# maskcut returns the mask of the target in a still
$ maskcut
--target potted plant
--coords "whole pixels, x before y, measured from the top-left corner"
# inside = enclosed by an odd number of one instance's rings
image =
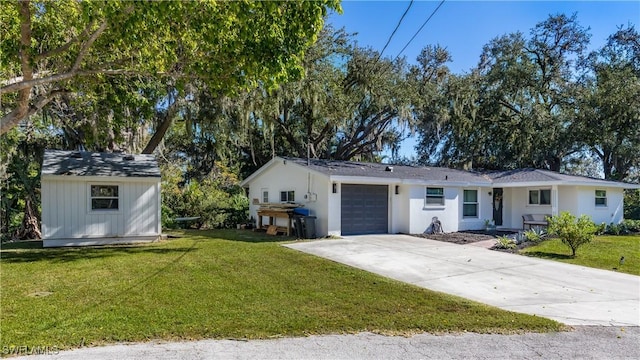
[[[485,219],[485,230],[493,235],[495,235],[496,231],[496,227],[495,222],[493,219]]]

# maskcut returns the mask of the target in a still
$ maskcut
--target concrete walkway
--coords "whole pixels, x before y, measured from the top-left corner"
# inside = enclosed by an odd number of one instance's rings
[[[508,310],[550,318],[569,325],[640,326],[640,277],[626,274],[494,251],[471,245],[459,245],[403,235],[369,235],[347,237],[343,239],[292,243],[285,246],[418,286],[459,296]]]

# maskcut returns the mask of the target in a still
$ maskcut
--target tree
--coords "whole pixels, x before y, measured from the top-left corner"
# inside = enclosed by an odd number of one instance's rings
[[[576,106],[575,95],[579,87],[572,78],[576,67],[576,61],[582,58],[589,40],[586,30],[579,25],[575,14],[570,17],[563,15],[550,16],[547,20],[538,24],[532,29],[528,40],[518,33],[505,36],[496,39],[486,46],[481,57],[479,69],[485,75],[486,85],[487,105],[496,110],[491,120],[495,128],[494,139],[505,139],[514,149],[507,149],[508,157],[502,161],[507,160],[516,167],[529,166],[559,171],[565,157],[580,150],[576,143],[579,136],[575,119]]]
[[[570,213],[565,211],[560,213],[560,215],[548,218],[548,233],[559,237],[563,244],[567,245],[572,251],[572,257],[576,257],[576,252],[579,247],[591,241],[597,229],[596,225],[592,222],[590,217],[586,215],[581,215],[578,219]]]
[[[270,88],[287,79],[301,76],[300,61],[304,51],[316,38],[328,9],[340,9],[338,0],[313,1],[252,2],[180,1],[171,2],[127,1],[102,2],[50,1],[33,2],[24,0],[4,4],[0,9],[0,18],[3,24],[0,35],[1,73],[8,78],[2,79],[0,90],[4,105],[0,122],[0,135],[4,133],[63,93],[76,93],[80,85],[107,77],[161,76],[171,78],[180,83],[186,83],[197,77],[207,82],[211,88],[232,92],[262,84]]]
[[[580,84],[575,81],[574,72],[589,40],[586,30],[579,25],[575,16],[555,15],[538,24],[531,30],[529,38],[518,32],[495,38],[484,47],[478,67],[469,74],[461,76],[448,76],[441,86],[443,96],[437,99],[434,108],[421,111],[422,124],[419,130],[422,145],[426,145],[426,149],[417,149],[440,165],[460,166],[469,164],[489,168],[508,168],[529,167],[544,168],[559,171],[565,158],[581,150],[579,126],[575,115],[577,111],[576,95],[580,89]]]
[[[580,115],[585,128],[585,141],[592,152],[601,162],[605,178],[615,180],[624,180],[629,176],[631,169],[640,167],[640,110],[640,36],[633,26],[620,29],[610,36],[606,45],[590,55],[588,64],[592,77],[589,82],[588,92],[582,100]]]

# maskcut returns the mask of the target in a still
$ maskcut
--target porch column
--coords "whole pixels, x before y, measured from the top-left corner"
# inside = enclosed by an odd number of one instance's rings
[[[556,185],[552,185],[551,194],[552,216],[557,216],[558,214],[558,186]]]

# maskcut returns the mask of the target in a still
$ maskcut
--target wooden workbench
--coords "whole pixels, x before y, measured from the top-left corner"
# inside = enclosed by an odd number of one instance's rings
[[[261,209],[257,211],[258,221],[258,229],[263,229],[263,223],[262,219],[264,215],[269,217],[269,225],[274,225],[274,218],[286,218],[287,220],[286,235],[289,236],[291,235],[293,209]]]

